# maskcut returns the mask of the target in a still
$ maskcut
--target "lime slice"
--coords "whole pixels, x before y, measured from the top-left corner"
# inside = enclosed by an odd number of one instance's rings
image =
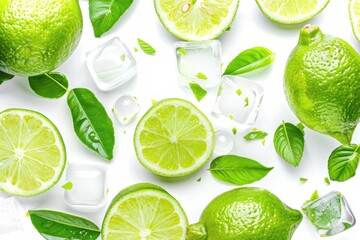
[[[354,34],[358,41],[360,41],[360,0],[350,0],[349,3],[349,14],[352,27]]]
[[[168,31],[179,38],[190,41],[200,41],[213,39],[221,35],[226,30],[229,28],[235,17],[239,3],[239,0],[155,0],[155,10],[161,22]]]
[[[118,193],[113,200],[108,209],[103,222],[102,231],[102,240],[117,240],[121,239],[132,240],[182,240],[186,239],[186,230],[188,223],[186,215],[177,200],[160,187],[149,183],[140,183],[129,187]]]
[[[175,177],[184,176],[193,173],[201,167],[208,161],[212,154],[215,143],[215,136],[213,128],[210,122],[204,114],[192,104],[187,101],[179,99],[168,99],[155,103],[142,118],[137,125],[134,136],[134,143],[137,156],[141,164],[152,172],[159,175],[169,177]]]
[[[35,196],[46,191],[56,184],[62,175],[66,162],[66,153],[64,144],[61,135],[51,121],[41,114],[34,111],[22,109],[9,109],[0,113],[0,190],[13,195],[25,197]]]
[[[314,17],[322,11],[326,7],[330,0],[289,0],[285,1],[281,0],[256,0],[259,7],[266,17],[276,22],[284,24],[292,24],[301,23],[306,21]]]

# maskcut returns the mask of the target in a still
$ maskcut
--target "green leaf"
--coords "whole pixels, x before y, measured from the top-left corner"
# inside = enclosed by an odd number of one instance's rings
[[[67,102],[72,114],[74,130],[81,141],[88,147],[96,152],[101,156],[109,160],[113,159],[113,150],[115,141],[113,124],[107,113],[102,105],[90,90],[83,88],[77,88],[70,91],[68,95]]]
[[[200,182],[202,181],[202,180],[201,176],[200,178],[199,178],[195,181]]]
[[[236,93],[239,97],[242,93],[242,90],[241,89],[237,89],[236,92]]]
[[[305,127],[301,122],[296,125],[296,126],[303,134],[304,136],[305,134],[304,130],[305,128]]]
[[[329,185],[330,185],[330,181],[328,177],[325,177],[324,180],[324,182],[328,184]]]
[[[51,73],[46,73],[41,75],[29,77],[29,84],[32,90],[38,95],[42,97],[49,98],[59,98],[63,96],[68,90],[68,81],[66,77],[66,76],[61,73],[57,72],[49,72]]]
[[[285,123],[283,122],[277,129],[274,135],[273,141],[276,152],[287,162],[292,165],[296,167],[300,164],[301,160],[304,150],[304,136],[300,130],[294,125],[290,123]]]
[[[307,182],[309,180],[306,178],[300,177],[299,181],[302,182]]]
[[[199,84],[195,83],[189,83],[190,88],[192,91],[194,95],[199,102],[206,96],[207,92],[207,91],[202,88]]]
[[[66,183],[62,185],[62,188],[66,190],[71,190],[73,188],[73,184],[70,180],[69,182],[66,182]]]
[[[156,50],[150,45],[146,42],[138,38],[137,41],[138,39],[138,43],[140,47],[143,51],[145,53],[149,55],[152,55],[156,53]]]
[[[244,100],[245,104],[244,107],[247,107],[249,104],[249,100],[247,96]]]
[[[305,203],[307,203],[313,201],[317,199],[319,199],[319,195],[317,190],[315,190],[311,196],[310,199],[305,201]]]
[[[100,229],[95,224],[88,220],[80,217],[64,213],[54,211],[46,210],[29,210],[30,219],[34,227],[35,227],[42,237],[49,240],[62,239],[71,239],[92,240],[96,240],[100,234]]]
[[[264,67],[271,64],[274,60],[275,56],[271,51],[266,48],[262,47],[255,47],[244,51],[239,54],[230,62],[225,71],[223,75],[237,75],[252,71],[259,68]]]
[[[352,144],[350,145],[344,145],[337,148],[332,152],[328,160],[328,170],[330,179],[334,181],[344,182],[354,176],[355,176],[356,170],[357,169],[360,157],[360,148],[359,150],[360,145]]]
[[[244,139],[248,141],[255,140],[264,139],[267,135],[268,137],[268,133],[262,131],[259,129],[255,128],[253,129],[248,133],[244,136]]]
[[[197,73],[195,77],[198,79],[203,80],[207,80],[208,79],[206,75],[204,73],[198,72],[200,73]]]
[[[225,155],[216,158],[212,162],[210,166],[210,171],[213,176],[219,180],[229,183],[232,183],[238,185],[250,184],[251,183],[259,180],[266,176],[273,168],[269,168],[264,166],[257,162],[251,159],[234,155]]]
[[[101,37],[105,33],[110,30],[131,5],[133,2],[133,0],[116,0],[118,1],[110,0],[89,0],[89,9],[90,19],[93,27],[94,33],[96,37]]]
[[[232,128],[232,132],[235,136],[237,133],[237,128],[235,127]]]
[[[4,82],[9,80],[13,78],[14,76],[15,75],[8,74],[4,72],[0,71],[0,85]]]
[[[186,50],[183,48],[178,48],[177,51],[178,53],[184,55],[182,56],[186,56]]]

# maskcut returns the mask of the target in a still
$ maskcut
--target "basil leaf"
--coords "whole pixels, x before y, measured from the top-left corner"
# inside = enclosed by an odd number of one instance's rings
[[[140,47],[143,51],[145,53],[149,55],[152,55],[156,53],[156,50],[150,45],[146,42],[138,38],[137,41],[138,39],[138,43]]]
[[[15,75],[8,74],[4,72],[0,71],[0,85],[4,82],[13,78],[14,76]]]
[[[66,77],[66,76],[61,73],[57,72],[49,72],[51,73],[46,73],[41,75],[29,77],[29,84],[32,90],[38,95],[42,97],[49,98],[59,98],[63,96],[68,90],[68,81]]]
[[[251,159],[234,155],[225,155],[216,158],[211,162],[210,169],[211,174],[217,179],[228,183],[232,183],[238,185],[243,185],[252,183],[261,179],[267,175],[274,167],[269,168],[265,167],[259,163]]]
[[[336,181],[343,182],[349,179],[355,175],[358,165],[360,157],[360,148],[359,150],[360,145],[350,144],[352,145],[344,145],[337,148],[332,152],[329,158],[328,163],[328,170],[330,179]]]
[[[54,211],[46,210],[29,210],[30,219],[33,225],[37,230],[44,238],[49,240],[68,239],[95,240],[97,239],[100,234],[100,230],[95,224],[88,220],[80,217],[64,213]]]
[[[248,141],[255,140],[263,139],[269,134],[265,132],[264,132],[259,129],[255,129],[257,128],[253,129],[248,133],[244,136],[244,139]]]
[[[198,101],[199,102],[206,96],[207,92],[207,91],[202,88],[199,84],[195,83],[189,83],[190,88],[192,91],[194,95]]]
[[[300,164],[301,160],[304,150],[304,136],[299,128],[294,125],[290,123],[285,123],[283,122],[277,129],[274,135],[273,141],[276,152],[287,162],[292,165],[296,167]]]
[[[105,33],[110,30],[131,5],[133,2],[133,0],[116,0],[118,1],[110,0],[89,0],[89,9],[90,19],[93,27],[94,33],[96,37],[101,37]]]
[[[101,156],[109,160],[113,159],[113,150],[115,141],[113,124],[107,113],[102,105],[90,90],[83,88],[77,88],[70,91],[68,95],[67,102],[72,114],[74,129],[77,135],[82,142],[91,149],[98,153]]]
[[[223,75],[237,75],[252,71],[259,68],[264,67],[271,64],[274,60],[275,59],[275,55],[268,49],[263,47],[255,47],[244,51],[239,54],[230,62],[225,71]]]

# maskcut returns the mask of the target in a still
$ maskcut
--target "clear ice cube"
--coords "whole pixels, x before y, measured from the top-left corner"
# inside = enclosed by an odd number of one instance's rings
[[[260,108],[262,100],[264,93],[263,87],[255,82],[244,79],[240,77],[232,76],[224,76],[219,86],[217,97],[213,109],[213,115],[219,119],[224,124],[229,126],[235,123],[240,126],[248,126],[252,125],[256,121]]]
[[[304,204],[302,207],[302,209],[305,214],[316,228],[321,236],[332,236],[342,232],[350,228],[355,225],[356,221],[354,216],[344,196],[339,192],[333,191],[324,196],[320,198]]]
[[[100,90],[107,91],[119,86],[123,84],[131,79],[135,76],[137,72],[136,61],[127,47],[117,36],[96,48],[92,50],[87,53],[87,66],[92,77]]]
[[[73,186],[71,190],[65,190],[65,203],[71,208],[78,211],[88,212],[92,212],[97,210],[104,206],[106,201],[106,174],[107,170],[105,166],[88,164],[73,163],[68,166],[66,172],[66,182],[72,182]]]
[[[129,123],[136,117],[140,110],[140,106],[139,105],[136,97],[132,95],[127,94],[123,94],[116,100],[113,106],[112,111],[113,112],[115,116],[122,125],[125,125]]]
[[[228,132],[224,130],[217,130],[215,133],[215,137],[216,137],[215,141],[215,145],[214,152],[215,153],[219,155],[224,155],[229,154],[232,150],[234,146],[234,138],[233,134]]]
[[[19,201],[14,197],[4,199],[0,199],[0,240],[3,235],[4,234],[8,234],[16,232],[22,232],[23,230],[23,220],[25,217],[25,211]]]
[[[174,46],[175,50],[177,67],[177,71],[179,82],[187,86],[190,83],[197,83],[204,87],[214,87],[218,85],[221,79],[222,72],[221,69],[221,43],[217,40],[209,40],[211,41],[197,42],[186,42],[180,41],[176,42]]]

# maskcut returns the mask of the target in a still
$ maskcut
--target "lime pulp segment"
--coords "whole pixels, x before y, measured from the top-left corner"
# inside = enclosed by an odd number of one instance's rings
[[[229,28],[235,17],[239,3],[239,0],[155,0],[155,9],[160,20],[166,29],[175,36],[182,39],[192,41],[202,41],[216,38]]]
[[[140,163],[154,173],[162,176],[175,177],[187,175],[195,171],[205,164],[210,158],[212,154],[215,142],[214,130],[210,122],[205,115],[198,110],[194,105],[187,101],[179,99],[168,99],[157,103],[147,112],[139,122],[134,135],[134,143],[137,156]]]
[[[289,0],[285,1],[281,0],[256,0],[257,3],[260,9],[264,14],[266,16],[270,19],[276,22],[284,24],[292,24],[301,23],[306,21],[314,17],[322,11],[326,7],[330,0]]]
[[[350,0],[349,3],[349,14],[352,27],[354,34],[358,41],[360,41],[360,0]]]
[[[66,155],[64,143],[59,132],[50,120],[41,114],[34,111],[19,109],[9,109],[0,113],[0,190],[13,195],[28,197],[37,195],[47,190],[56,184],[61,176],[65,166],[66,160]]]

